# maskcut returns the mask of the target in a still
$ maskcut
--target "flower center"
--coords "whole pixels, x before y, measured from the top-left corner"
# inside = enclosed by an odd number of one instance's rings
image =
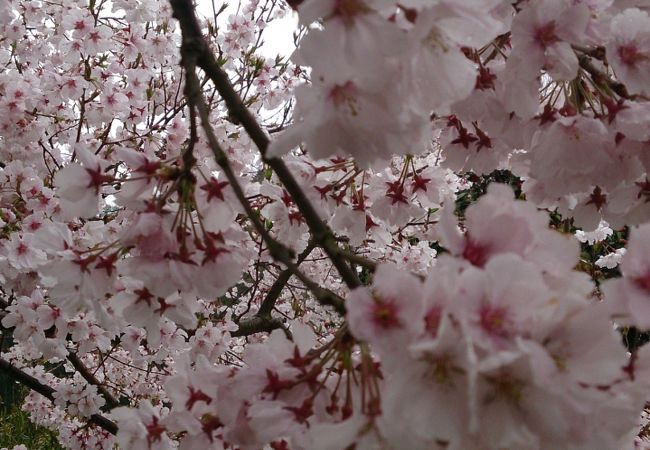
[[[384,329],[389,329],[396,328],[400,326],[397,307],[393,301],[387,301],[379,299],[376,299],[372,314],[372,319],[375,325]]]
[[[634,279],[634,282],[638,288],[647,292],[648,293],[650,293],[650,269],[648,270],[647,270],[643,276]]]
[[[489,248],[486,246],[478,243],[474,241],[469,237],[466,241],[464,250],[463,251],[462,257],[468,261],[473,265],[479,267],[483,267],[486,263],[489,257]]]
[[[334,15],[340,17],[347,25],[351,25],[354,21],[355,16],[365,13],[369,11],[369,9],[363,1],[359,0],[336,0],[334,11]]]
[[[626,65],[631,66],[635,66],[639,63],[643,61],[648,59],[648,57],[638,51],[636,45],[632,44],[627,44],[629,45],[622,46],[618,48],[618,55],[622,62]]]
[[[559,39],[555,32],[555,22],[552,21],[545,25],[537,29],[535,35],[535,41],[539,44],[545,49],[559,41]]]
[[[328,97],[334,104],[337,109],[339,109],[347,107],[351,115],[358,115],[357,103],[358,90],[356,86],[351,80],[342,85],[336,85],[331,89]]]
[[[479,309],[479,323],[481,328],[487,333],[491,335],[503,338],[507,338],[510,334],[510,327],[511,323],[508,312],[505,307],[496,307],[486,303],[483,303]]]

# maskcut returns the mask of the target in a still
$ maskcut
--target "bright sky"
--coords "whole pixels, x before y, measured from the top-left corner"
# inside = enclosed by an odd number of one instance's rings
[[[263,55],[270,57],[274,57],[278,54],[288,57],[293,50],[293,40],[292,33],[297,29],[297,14],[292,12],[284,18],[274,20],[265,30],[263,34],[264,45],[260,50]],[[225,12],[220,15],[220,25],[225,25],[229,15],[236,12],[238,0],[233,0],[230,2],[226,2],[222,0],[213,0],[218,8],[221,3],[230,3]],[[208,17],[212,17],[212,0],[197,0],[197,8],[200,13]],[[242,0],[242,4],[245,4],[246,0]]]

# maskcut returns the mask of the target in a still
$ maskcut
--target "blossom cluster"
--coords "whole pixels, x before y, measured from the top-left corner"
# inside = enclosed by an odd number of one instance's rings
[[[553,0],[535,1],[408,1],[362,0],[297,2],[301,23],[307,25],[319,19],[302,41],[293,58],[296,63],[311,67],[312,84],[296,88],[296,122],[273,143],[272,154],[281,154],[302,142],[312,158],[353,155],[360,167],[381,167],[394,155],[417,154],[427,150],[427,144],[434,136],[443,149],[443,165],[454,170],[488,174],[496,168],[508,167],[525,179],[524,190],[531,201],[574,217],[578,225],[593,230],[603,218],[616,227],[650,219],[647,203],[647,142],[650,137],[648,96],[650,89],[650,17],[647,2],[605,2]]]
[[[370,287],[354,291],[348,301],[350,329],[354,336],[371,344],[379,359],[383,376],[381,415],[374,424],[391,448],[479,448],[483,449],[598,448],[631,448],[635,436],[634,417],[645,401],[642,393],[647,387],[646,367],[629,358],[611,321],[615,314],[613,297],[599,303],[592,295],[593,287],[585,274],[572,270],[579,260],[577,242],[547,228],[545,215],[523,201],[515,201],[508,187],[492,184],[484,197],[468,208],[466,230],[460,235],[452,221],[443,225],[450,253],[441,256],[424,281],[391,265],[380,266]],[[482,217],[480,225],[472,219]],[[537,247],[556,251],[542,252]]]
[[[211,12],[196,17],[191,0],[41,1],[0,1],[0,342],[0,368],[32,388],[22,406],[33,422],[57,431],[61,444],[70,449],[401,449],[556,450],[649,448],[648,349],[626,339],[650,328],[650,158],[650,7],[646,0],[254,0],[229,5],[212,2]],[[296,13],[298,47],[290,58],[262,53],[268,24]]]
[[[622,310],[613,297],[600,301],[593,296],[593,286],[587,274],[572,269],[578,262],[578,240],[547,228],[546,215],[528,203],[514,199],[511,188],[493,183],[486,194],[466,211],[466,229],[461,233],[451,213],[438,227],[448,252],[438,257],[436,265],[422,278],[389,263],[378,266],[371,285],[353,290],[347,300],[349,330],[321,343],[310,328],[297,322],[291,326],[293,344],[277,329],[266,342],[249,345],[242,356],[243,367],[229,368],[214,365],[204,356],[177,359],[177,372],[164,386],[172,407],[169,411],[144,402],[136,411],[126,408],[115,410],[121,429],[117,440],[127,448],[175,448],[169,437],[181,432],[180,448],[222,448],[230,445],[253,449],[268,445],[299,449],[381,448],[444,449],[633,448],[637,419],[647,388],[646,348],[631,358],[611,322]]]

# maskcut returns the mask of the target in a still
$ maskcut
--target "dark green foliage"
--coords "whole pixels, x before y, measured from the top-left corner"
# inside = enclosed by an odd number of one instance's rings
[[[630,352],[633,352],[642,346],[650,342],[650,332],[643,332],[634,327],[625,327],[620,329],[622,336],[624,344]]]
[[[612,269],[598,267],[595,263],[599,258],[626,246],[629,232],[628,227],[615,231],[606,240],[593,244],[581,243],[580,263],[575,268],[590,275],[596,286],[600,286],[603,281],[621,276],[620,270],[616,268]],[[467,189],[459,191],[456,202],[456,213],[461,221],[463,219],[466,208],[486,193],[488,185],[493,182],[507,184],[514,189],[516,198],[524,199],[521,189],[521,180],[506,170],[498,170],[487,175],[479,176],[472,173],[466,173],[463,177],[472,183]],[[621,327],[620,330],[623,342],[629,351],[634,351],[650,341],[650,330],[642,330],[632,327]],[[577,230],[572,219],[566,219],[556,211],[549,211],[549,223],[550,227],[564,233],[574,234]],[[440,252],[445,250],[436,244],[436,249]]]
[[[16,445],[23,444],[30,450],[62,450],[63,448],[58,443],[57,434],[45,428],[35,425],[31,423],[27,414],[20,409],[20,405],[25,394],[25,391],[8,379],[0,374],[0,385],[2,388],[2,394],[0,397],[0,448],[6,448],[10,449]],[[8,397],[6,392],[10,392]]]
[[[30,450],[58,450],[62,449],[57,440],[57,434],[45,428],[32,424],[27,413],[23,412],[20,408],[27,393],[27,389],[19,385],[5,374],[0,371],[0,448],[12,448],[16,445],[23,444]],[[10,333],[5,332],[0,343],[0,350],[7,350],[13,343]]]
[[[362,269],[360,273],[359,272],[359,277],[362,284],[362,285],[366,286],[372,283],[372,274],[370,270],[366,267],[362,267]]]
[[[490,183],[498,183],[507,184],[513,188],[515,192],[516,198],[521,198],[521,179],[515,176],[509,170],[496,170],[487,175],[483,175],[479,176],[472,173],[467,173],[461,176],[471,182],[471,186],[464,190],[458,192],[456,200],[456,213],[462,220],[465,211],[469,205],[473,203],[480,197],[486,193],[487,187]]]

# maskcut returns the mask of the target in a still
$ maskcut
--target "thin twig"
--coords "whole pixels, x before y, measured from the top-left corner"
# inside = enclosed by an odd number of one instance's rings
[[[344,301],[336,294],[320,286],[300,271],[293,261],[293,252],[281,243],[272,237],[250,204],[232,168],[225,152],[219,142],[210,123],[209,111],[204,99],[201,94],[198,77],[194,71],[194,55],[184,43],[182,49],[182,60],[186,70],[186,76],[188,103],[190,108],[196,107],[202,126],[216,162],[220,166],[229,182],[236,196],[254,227],[264,241],[271,256],[277,261],[283,263],[292,274],[301,280],[321,304],[334,307],[339,313],[344,314]]]

